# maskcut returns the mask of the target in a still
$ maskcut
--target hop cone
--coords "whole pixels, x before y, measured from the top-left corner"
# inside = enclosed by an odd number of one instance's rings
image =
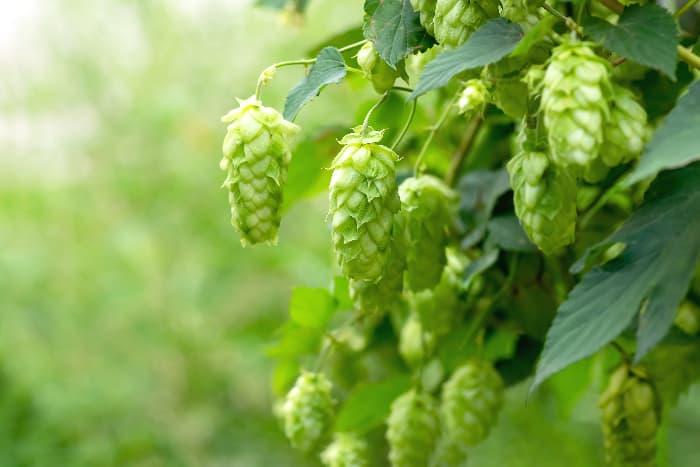
[[[542,5],[543,1],[541,0],[501,0],[501,16],[515,23],[523,22],[527,19],[528,15],[535,13],[538,7]]]
[[[444,435],[439,439],[436,451],[435,451],[431,460],[430,467],[457,467],[464,466],[468,458],[467,446],[459,443],[449,437],[449,436]]]
[[[379,56],[371,42],[366,42],[358,53],[357,58],[358,63],[366,78],[372,82],[374,88],[378,93],[382,94],[392,87],[399,73],[395,70]]]
[[[420,22],[423,27],[429,34],[434,35],[434,21],[436,4],[437,0],[411,0],[411,4],[416,12],[419,12],[420,16]]]
[[[321,462],[327,467],[368,467],[369,463],[367,457],[367,443],[363,440],[355,435],[350,433],[336,433],[333,441],[321,454]]]
[[[333,242],[338,260],[345,275],[354,280],[378,281],[384,274],[389,257],[389,248],[394,216],[398,212],[400,205],[397,190],[395,167],[398,156],[390,149],[377,143],[381,140],[383,132],[374,131],[370,129],[363,135],[358,127],[357,132],[346,135],[340,142],[344,146],[332,163],[333,172],[330,184],[330,201],[329,218],[331,222]]]
[[[294,386],[287,395],[282,410],[284,417],[284,425],[285,433],[293,447],[305,452],[309,452],[316,449],[326,441],[333,416],[333,401],[331,395],[332,384],[323,374],[317,373],[303,372],[298,378]]]
[[[415,314],[411,314],[403,324],[399,338],[399,352],[403,359],[411,366],[415,367],[426,361],[427,361],[435,346],[435,335],[425,330],[419,318]]]
[[[437,0],[435,7],[434,26],[434,35],[438,42],[447,48],[457,47],[467,40],[470,35],[490,18],[498,17],[498,8],[499,2],[495,0]]]
[[[609,100],[612,91],[609,76],[611,67],[608,62],[599,57],[585,44],[565,43],[555,48],[542,81],[542,95],[541,104],[552,160],[559,166],[572,169],[577,173],[585,172],[598,158],[604,139],[604,128],[610,115]]]
[[[622,366],[613,373],[607,388],[600,398],[599,403],[602,413],[602,423],[607,462],[612,466],[655,466],[656,436],[660,422],[660,401],[654,388],[639,370],[632,370],[626,366]]]
[[[499,375],[489,363],[470,362],[457,369],[443,387],[440,410],[445,429],[446,436],[460,445],[474,445],[485,439],[496,422],[498,413],[502,405],[503,393],[503,383]]]
[[[389,446],[389,459],[392,467],[426,467],[436,444],[439,432],[439,421],[436,401],[428,394],[414,390],[410,390],[392,402],[390,414],[387,421],[387,431],[386,435]]]
[[[490,97],[489,92],[484,82],[478,79],[473,79],[466,82],[457,102],[457,105],[459,113],[465,115],[471,115],[479,113],[482,113]]]
[[[700,330],[700,307],[699,307],[689,300],[684,300],[680,305],[674,319],[674,324],[685,333],[689,335],[696,335]]]
[[[291,155],[289,144],[291,138],[298,130],[297,126],[287,121],[274,109],[264,106],[254,96],[246,100],[239,100],[239,108],[233,110],[221,118],[223,122],[229,123],[223,145],[223,157],[220,164],[221,169],[227,171],[227,177],[223,185],[228,189],[232,215],[232,223],[241,236],[242,245],[263,243],[276,244],[280,219],[280,207],[282,203],[283,188]]]
[[[613,167],[631,161],[640,155],[644,147],[647,133],[647,115],[644,109],[637,101],[631,91],[619,85],[613,85],[613,96],[610,106],[610,117],[604,131],[604,144],[602,152],[602,159],[606,166]]]
[[[447,231],[454,224],[454,213],[457,196],[453,191],[438,178],[428,175],[406,179],[399,188],[399,194],[403,211],[406,218],[406,228],[408,241],[407,256],[407,284],[410,289],[416,291],[432,287],[439,282],[446,260],[445,248],[448,240]]]
[[[565,171],[550,163],[546,155],[541,152],[524,150],[509,162],[507,166],[514,195],[515,210],[520,222],[528,236],[545,254],[554,254],[563,247],[573,242],[577,215],[576,207],[577,197],[575,180]]]

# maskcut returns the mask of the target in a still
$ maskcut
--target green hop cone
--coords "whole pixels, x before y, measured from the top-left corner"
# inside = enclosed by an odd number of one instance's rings
[[[503,400],[503,383],[498,373],[489,363],[481,362],[470,362],[458,368],[443,386],[441,400],[440,411],[444,426],[445,435],[459,445],[474,445],[484,440],[495,425]]]
[[[377,282],[383,276],[389,259],[391,234],[393,229],[394,217],[400,207],[397,189],[395,166],[398,156],[391,149],[377,143],[381,140],[383,132],[370,129],[363,135],[359,126],[355,132],[345,136],[339,143],[344,146],[332,163],[333,173],[331,179],[329,192],[329,218],[331,222],[333,243],[338,261],[345,275],[351,279]]]
[[[376,51],[372,43],[367,41],[362,47],[358,53],[357,58],[358,63],[366,78],[371,81],[376,92],[382,94],[393,87],[395,81],[399,73],[383,60]]]
[[[437,404],[433,397],[426,393],[413,389],[397,398],[392,404],[389,416],[387,420],[387,430],[386,435],[389,446],[389,459],[392,467],[428,467],[431,455],[435,448],[439,434],[439,421]]]
[[[276,244],[281,217],[280,212],[288,165],[291,159],[290,140],[298,131],[299,127],[285,120],[279,112],[272,108],[263,106],[254,96],[246,100],[239,100],[239,106],[222,117],[222,122],[229,123],[223,145],[223,157],[220,163],[221,170],[227,170],[227,177],[223,185],[228,190],[232,216],[232,223],[241,236],[242,245],[253,245],[261,243]]]
[[[287,395],[282,410],[284,418],[284,427],[285,433],[293,447],[304,452],[309,452],[318,448],[327,441],[333,417],[333,407],[334,403],[331,394],[332,384],[322,373],[303,372],[296,381],[294,386]]]
[[[321,454],[321,460],[324,466],[329,467],[369,467],[367,450],[368,451],[367,443],[362,439],[351,433],[336,433],[333,441]]]
[[[490,98],[489,92],[484,82],[478,79],[473,79],[466,82],[464,87],[460,94],[457,103],[458,112],[463,115],[470,116],[483,113],[483,111]]]
[[[660,400],[655,389],[647,378],[642,370],[629,368],[625,365],[618,368],[611,376],[608,386],[600,398],[599,404],[602,414],[602,422],[606,459],[611,466],[655,466],[656,436],[660,423],[661,407]]]
[[[409,366],[416,367],[427,361],[435,347],[435,334],[425,330],[418,316],[412,313],[406,320],[401,328],[398,347],[399,353]]]
[[[498,17],[498,10],[499,2],[495,0],[437,0],[435,8],[434,25],[434,36],[440,44],[447,48],[454,48],[466,41],[471,34],[485,23],[490,18]]]
[[[464,466],[468,458],[468,447],[454,440],[450,436],[443,435],[439,440],[435,451],[431,460],[430,467],[459,467]]]
[[[559,166],[572,170],[577,174],[582,174],[598,160],[604,139],[604,129],[610,116],[609,99],[613,90],[609,78],[611,66],[607,61],[596,55],[590,47],[584,43],[564,43],[554,49],[541,83],[542,89],[541,108],[548,137],[550,153],[553,162]]]
[[[537,9],[544,3],[543,0],[501,0],[501,16],[515,23],[520,23],[525,21],[529,15],[536,13]]]
[[[700,307],[699,307],[689,300],[684,300],[680,305],[674,319],[674,324],[685,333],[689,335],[696,335],[700,330]]]
[[[611,168],[623,163],[629,162],[640,155],[645,145],[647,134],[647,114],[643,107],[639,104],[631,91],[619,85],[613,85],[613,96],[610,106],[610,117],[605,127],[604,134],[604,143],[601,153],[602,160],[606,166]]]
[[[446,262],[445,248],[448,241],[448,230],[454,226],[457,194],[440,179],[430,175],[407,178],[399,187],[399,193],[402,209],[406,218],[407,248],[407,285],[411,290],[416,291],[435,286],[439,281]]]
[[[420,22],[423,27],[429,34],[434,35],[434,23],[435,11],[437,0],[411,0],[411,4],[416,12],[420,13]]]
[[[514,196],[515,211],[528,237],[546,254],[555,254],[562,248],[574,241],[577,212],[576,208],[577,196],[575,180],[566,172],[552,164],[544,153],[523,151],[511,160],[507,165]]]

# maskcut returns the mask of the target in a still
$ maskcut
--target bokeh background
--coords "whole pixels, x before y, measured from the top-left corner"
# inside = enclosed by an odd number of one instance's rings
[[[360,23],[362,0],[312,0],[303,25],[284,24],[275,10],[255,8],[246,0],[28,0],[2,3],[0,19],[0,466],[311,466],[317,463],[290,450],[272,415],[269,384],[272,362],[265,353],[284,317],[293,285],[327,286],[333,273],[323,194],[289,205],[277,248],[242,249],[229,221],[228,205],[218,165],[223,127],[218,118],[253,91],[258,72],[275,61],[304,57],[315,45]],[[601,464],[595,393],[564,409],[552,395],[578,392],[574,377],[546,387],[528,402],[525,384],[509,390],[506,410],[491,438],[473,452],[474,466],[593,466]],[[696,466],[700,431],[700,391],[696,386],[672,413],[661,443],[673,466]],[[358,109],[371,103],[372,91],[353,83],[330,88],[297,119],[307,133],[324,125],[352,126]],[[287,91],[302,77],[300,69],[283,69],[265,93],[266,104],[281,107]]]

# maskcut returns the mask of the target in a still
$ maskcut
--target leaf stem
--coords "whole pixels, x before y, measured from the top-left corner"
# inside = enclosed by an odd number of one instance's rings
[[[414,167],[414,173],[418,174],[422,172],[421,165],[428,148],[432,142],[437,132],[446,121],[451,111],[458,99],[460,94],[458,91],[449,102],[448,104],[444,109],[436,124],[432,126],[417,158]]]
[[[364,45],[367,41],[368,40],[362,40],[345,46],[338,49],[338,51],[342,53]]]
[[[551,6],[546,3],[543,3],[542,7],[549,13],[563,21],[568,28],[580,36],[584,35],[583,29],[571,18],[563,14]]]
[[[453,186],[466,158],[474,144],[476,136],[483,122],[481,115],[477,115],[472,118],[461,142],[454,154],[452,158],[450,166],[445,178],[445,182],[450,186]]]
[[[416,112],[417,104],[417,99],[413,99],[412,102],[411,108],[408,119],[406,121],[401,131],[397,136],[391,145],[391,149],[395,151],[398,146],[410,127]]]
[[[698,1],[699,0],[688,0],[685,4],[674,13],[674,18],[678,18],[695,5]]]
[[[363,122],[362,127],[361,134],[366,134],[369,124],[369,120],[376,109],[384,103],[388,97],[392,89],[388,89],[382,96],[369,110],[366,115]]]

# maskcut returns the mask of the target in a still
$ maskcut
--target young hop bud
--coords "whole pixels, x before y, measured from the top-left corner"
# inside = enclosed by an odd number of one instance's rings
[[[358,63],[366,78],[371,81],[376,92],[382,94],[393,87],[395,81],[398,76],[398,72],[394,69],[381,58],[374,48],[372,42],[367,42],[362,47],[358,53],[357,58]]]
[[[433,351],[435,347],[435,335],[425,330],[418,316],[411,313],[402,326],[399,341],[399,353],[407,364],[413,367],[417,367],[422,363],[426,362]]]
[[[515,23],[525,22],[529,15],[536,13],[537,9],[542,5],[543,0],[501,0],[501,16]]]
[[[420,13],[420,22],[423,27],[429,34],[434,35],[434,21],[436,4],[437,0],[411,0],[411,4],[416,12]]]
[[[470,116],[482,113],[489,100],[489,92],[484,82],[478,79],[473,79],[466,82],[465,86],[461,93],[457,102],[457,106],[459,114]]]
[[[285,120],[279,112],[272,108],[265,107],[254,96],[246,100],[239,100],[240,106],[221,118],[223,122],[229,123],[223,145],[223,157],[220,164],[221,169],[227,171],[227,177],[223,185],[228,190],[232,216],[232,223],[241,236],[242,245],[254,245],[259,243],[276,244],[278,230],[280,223],[280,209],[288,165],[291,158],[290,143],[291,139],[298,131],[299,127]]]
[[[367,443],[362,439],[351,433],[335,433],[334,440],[321,454],[321,460],[324,466],[329,467],[369,467],[367,449],[368,451]]]
[[[604,129],[604,144],[601,152],[602,160],[606,166],[612,168],[622,163],[626,163],[635,159],[642,153],[647,137],[647,114],[643,107],[639,104],[631,91],[619,85],[613,85],[613,95],[610,105],[610,117]]]
[[[434,25],[434,36],[440,44],[447,48],[454,48],[466,41],[471,34],[485,23],[490,18],[495,18],[499,16],[498,10],[499,2],[495,0],[437,0],[435,8]]]
[[[642,370],[622,365],[612,374],[607,388],[598,401],[602,414],[602,426],[607,460],[610,465],[619,466],[655,466],[656,437],[660,423],[661,405],[657,392]]]
[[[439,432],[439,420],[436,401],[428,394],[413,389],[397,398],[392,404],[390,414],[387,421],[387,431],[386,435],[389,446],[389,460],[392,467],[428,467],[431,455],[435,448]]]
[[[284,425],[285,433],[292,446],[304,452],[309,452],[318,448],[327,440],[333,416],[333,400],[331,396],[332,384],[322,373],[303,372],[298,378],[294,386],[287,395],[282,409],[284,418]]]
[[[338,261],[345,275],[351,279],[376,282],[380,280],[385,273],[389,259],[391,238],[395,214],[399,211],[400,203],[398,196],[395,167],[395,163],[399,158],[390,148],[376,143],[381,140],[383,132],[370,129],[364,134],[359,126],[354,132],[345,136],[339,143],[344,146],[332,163],[333,172],[329,188],[330,205],[328,217],[331,223],[333,243]]]

